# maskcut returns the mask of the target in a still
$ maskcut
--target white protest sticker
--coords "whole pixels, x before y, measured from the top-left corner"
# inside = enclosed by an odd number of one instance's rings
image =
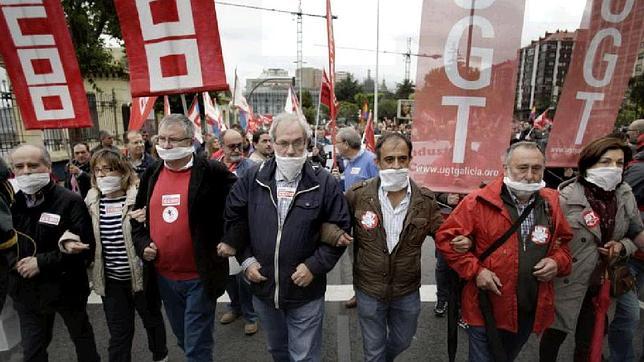
[[[162,195],[162,206],[176,206],[180,205],[180,199],[181,195],[179,194],[165,194],[167,195]]]
[[[278,198],[293,198],[295,194],[296,190],[296,188],[292,187],[278,187],[277,190],[277,194]]]
[[[38,223],[42,223],[47,224],[58,226],[61,218],[61,216],[57,214],[47,213],[42,213]]]
[[[163,215],[163,219],[166,223],[170,223],[169,224],[174,222],[178,219],[179,215],[178,209],[172,206],[171,206],[164,208]]]

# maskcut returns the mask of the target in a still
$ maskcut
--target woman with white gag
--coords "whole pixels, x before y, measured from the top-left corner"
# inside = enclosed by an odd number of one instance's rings
[[[609,280],[611,284],[611,305],[617,310],[608,327],[608,343],[610,350],[610,361],[635,361],[632,341],[639,322],[639,303],[633,287],[626,262],[629,256],[635,252],[644,239],[644,229],[635,198],[629,185],[622,181],[623,167],[630,157],[630,148],[618,138],[604,137],[591,142],[582,149],[578,163],[579,176],[560,185],[560,202],[565,215],[574,233],[574,237],[569,244],[573,265],[571,275],[555,279],[555,322],[544,333],[540,343],[540,361],[555,361],[561,344],[570,333],[575,332],[575,342],[574,361],[588,361],[597,312],[593,301],[600,292],[602,284]]]
[[[131,350],[134,333],[134,310],[138,313],[147,332],[148,346],[154,361],[162,361],[167,360],[166,336],[159,292],[154,278],[147,278],[145,268],[151,267],[141,261],[137,255],[132,241],[130,219],[134,217],[138,220],[146,218],[144,210],[133,211],[137,190],[137,176],[127,160],[117,152],[105,149],[95,153],[91,160],[92,186],[85,200],[91,216],[96,243],[95,259],[92,273],[94,291],[101,296],[110,335],[109,348],[109,361],[131,361]]]

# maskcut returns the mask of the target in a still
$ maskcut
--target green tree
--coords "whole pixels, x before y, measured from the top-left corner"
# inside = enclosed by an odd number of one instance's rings
[[[626,92],[625,97],[618,114],[615,127],[619,127],[629,125],[634,120],[644,118],[644,73],[638,76],[630,79],[628,88]]]
[[[380,97],[378,105],[378,118],[381,119],[386,117],[392,119],[396,116],[397,110],[397,100],[391,99],[383,99]]]
[[[339,102],[342,101],[353,102],[356,94],[361,92],[362,88],[356,79],[355,80],[351,74],[348,74],[346,78],[341,81],[336,83],[335,88],[336,97]]]
[[[405,79],[402,83],[397,83],[396,87],[395,96],[398,99],[408,99],[410,95],[414,93],[415,91],[415,85],[409,79]]]
[[[337,114],[337,119],[344,119],[345,122],[352,121],[356,121],[358,116],[359,107],[355,104],[350,102],[344,101],[340,101],[339,108]]]
[[[301,101],[302,107],[306,107],[306,108],[310,107],[314,107],[313,97],[312,96],[309,90],[304,90],[302,93],[302,99]]]
[[[110,0],[62,0],[62,5],[69,25],[70,33],[76,52],[81,73],[85,78],[91,81],[93,77],[107,74],[112,75],[123,75],[126,64],[114,60],[112,55],[105,45],[104,38],[110,38],[116,41],[120,41],[121,37],[120,27],[114,6],[114,2]]]

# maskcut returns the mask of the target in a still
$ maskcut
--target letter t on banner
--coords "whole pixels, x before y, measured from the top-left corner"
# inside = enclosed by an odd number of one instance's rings
[[[578,30],[570,64],[555,116],[546,152],[547,165],[551,167],[575,167],[581,148],[594,139],[609,134],[612,130],[628,84],[644,33],[644,0],[587,0],[592,3],[590,22],[584,21],[581,29]]]
[[[524,14],[525,0],[424,0],[422,12],[419,53],[430,55],[418,59],[416,102],[412,135],[414,143],[414,156],[411,167],[415,180],[435,191],[446,192],[467,193],[477,188],[481,182],[488,182],[501,174],[502,164],[501,155],[510,138],[513,110],[514,86],[517,70],[517,50],[520,46]]]
[[[125,42],[130,70],[132,96],[136,97],[208,91],[228,90],[220,42],[214,0],[114,0]]]

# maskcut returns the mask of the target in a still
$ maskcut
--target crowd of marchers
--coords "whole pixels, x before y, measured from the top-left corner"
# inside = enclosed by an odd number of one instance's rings
[[[265,331],[267,350],[275,361],[321,361],[326,277],[347,249],[352,263],[354,296],[344,304],[357,310],[366,361],[392,361],[410,346],[416,334],[421,307],[421,246],[428,240],[436,243],[438,300],[433,310],[438,317],[449,314],[449,357],[454,359],[455,323],[467,330],[470,361],[514,361],[531,334],[539,334],[539,360],[556,362],[560,347],[569,334],[574,334],[574,361],[636,361],[634,339],[639,323],[638,291],[644,293],[644,120],[632,121],[626,137],[610,135],[591,141],[582,149],[575,169],[548,170],[542,144],[518,139],[509,146],[503,159],[503,175],[467,195],[434,193],[409,176],[413,150],[407,126],[380,125],[374,153],[364,148],[359,127],[340,128],[332,139],[323,127],[312,130],[307,121],[292,113],[275,116],[270,128],[250,134],[236,126],[197,143],[193,123],[183,115],[172,114],[162,118],[156,135],[135,131],[127,132],[125,153],[113,145],[113,136],[102,131],[100,144],[92,150],[86,143],[75,143],[64,181],[52,177],[52,161],[46,147],[27,144],[17,145],[0,165],[0,307],[8,294],[19,317],[24,361],[47,361],[56,313],[64,320],[79,361],[100,361],[86,306],[91,289],[100,296],[109,332],[109,361],[131,361],[136,313],[142,320],[152,361],[168,361],[165,317],[187,362],[216,360],[214,326],[244,318],[244,334],[254,335],[260,327]],[[226,291],[231,301],[217,318],[217,300]],[[330,160],[323,144],[334,147],[336,159]]]

